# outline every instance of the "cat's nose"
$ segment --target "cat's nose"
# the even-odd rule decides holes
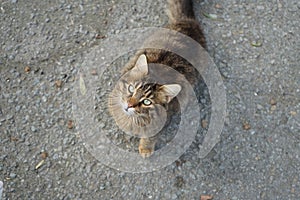
[[[136,99],[131,97],[127,102],[128,109],[129,108],[131,108],[136,106],[137,104],[137,100]]]
[[[128,102],[127,106],[129,107],[127,108],[132,108],[134,105],[132,103]]]

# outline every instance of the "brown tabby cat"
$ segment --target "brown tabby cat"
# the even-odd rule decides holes
[[[172,84],[160,84],[149,82],[148,76],[150,63],[156,63],[163,64],[172,68],[183,74],[192,85],[196,85],[197,71],[187,61],[174,53],[158,49],[144,49],[137,52],[135,56],[129,61],[124,68],[123,75],[110,95],[109,102],[109,108],[110,112],[118,126],[124,131],[130,132],[141,137],[139,145],[139,152],[142,157],[148,157],[152,155],[154,151],[157,139],[157,135],[151,135],[151,137],[146,137],[142,134],[146,132],[149,127],[152,127],[153,132],[157,132],[164,126],[160,123],[165,122],[166,114],[164,110],[170,108],[174,98],[182,91],[182,86],[176,83]],[[205,39],[198,23],[195,19],[192,4],[192,0],[168,0],[169,6],[168,14],[169,18],[169,23],[166,28],[180,32],[192,38],[205,47]]]

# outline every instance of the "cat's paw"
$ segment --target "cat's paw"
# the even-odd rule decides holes
[[[148,148],[150,147],[143,147],[141,144],[139,147],[139,154],[144,158],[150,157],[154,152],[154,147],[152,148],[153,147]]]

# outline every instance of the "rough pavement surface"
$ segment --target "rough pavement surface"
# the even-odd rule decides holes
[[[72,103],[72,89],[77,72],[76,63],[83,58],[81,54],[94,46],[99,45],[102,39],[132,28],[140,27],[163,26],[168,21],[165,13],[166,3],[162,1],[123,0],[117,1],[102,0],[98,1],[89,0],[79,1],[72,0],[46,1],[3,0],[0,4],[0,92],[0,179],[4,184],[2,199],[200,199],[200,195],[211,195],[216,199],[300,199],[300,38],[300,3],[296,0],[242,1],[230,0],[226,1],[216,0],[194,1],[196,14],[204,29],[207,40],[208,51],[218,67],[226,87],[228,114],[220,141],[205,159],[199,159],[193,150],[187,151],[179,160],[159,171],[145,174],[135,174],[120,172],[103,165],[88,152],[73,126]]]

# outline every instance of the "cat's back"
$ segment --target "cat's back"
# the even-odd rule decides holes
[[[206,48],[205,38],[200,25],[195,18],[192,0],[168,0],[168,7],[167,14],[169,18],[169,23],[165,28],[178,32],[187,36],[198,42],[202,47]],[[143,49],[138,51],[134,57],[128,62],[123,71],[125,73],[133,68],[136,62],[138,57],[143,54],[146,55],[148,63],[157,63],[165,65],[171,67],[182,74],[188,79],[190,83],[194,84],[198,76],[197,70],[188,63],[185,59],[170,51],[165,50],[161,49]],[[170,41],[178,48],[190,48],[183,42],[173,40],[175,41]],[[150,38],[144,43],[153,43],[159,37],[164,37],[157,33]],[[172,40],[167,36],[163,39],[168,40]]]

